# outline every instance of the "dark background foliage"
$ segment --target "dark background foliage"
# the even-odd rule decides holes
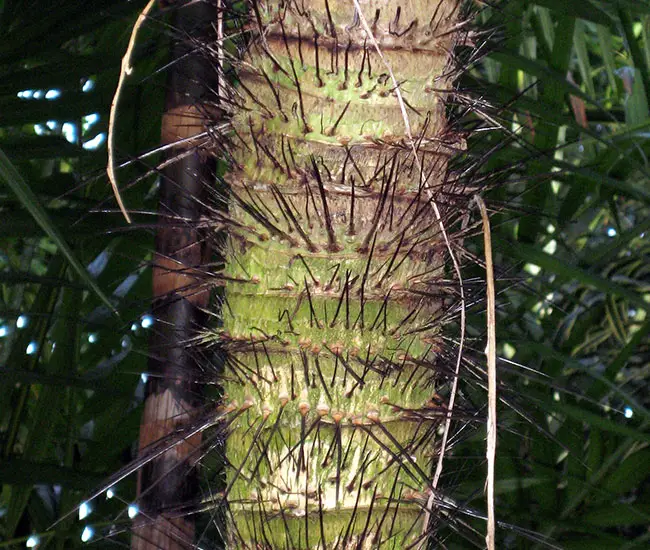
[[[478,21],[491,29],[484,47],[490,53],[464,76],[461,88],[478,90],[492,104],[508,101],[508,109],[497,113],[502,132],[480,136],[470,152],[496,149],[485,161],[487,171],[510,170],[508,184],[490,192],[497,262],[500,267],[498,331],[501,376],[512,386],[500,418],[497,507],[500,519],[552,538],[564,549],[645,548],[650,542],[649,355],[650,309],[649,173],[650,3],[644,0],[511,0],[489,10],[479,2]],[[47,529],[133,456],[141,412],[150,298],[151,215],[157,205],[155,173],[124,190],[125,201],[135,213],[136,230],[125,227],[111,197],[105,174],[108,112],[132,24],[145,2],[0,0],[0,260],[0,548],[28,546],[39,537],[41,547],[71,548],[82,545],[86,526],[128,525],[127,505],[134,492],[134,479],[120,483],[112,500],[96,499],[94,512],[81,522],[76,514]],[[157,155],[140,156],[158,145],[166,66],[172,35],[163,14],[157,13],[144,28],[135,53],[134,69],[121,103],[116,138],[123,182],[134,182],[155,167]],[[455,452],[446,482],[457,485],[468,506],[482,509],[484,471],[466,458],[484,454],[484,434],[478,433]],[[504,547],[535,548],[536,542],[505,530]],[[518,137],[497,148],[508,134]],[[478,328],[470,336],[483,337]]]

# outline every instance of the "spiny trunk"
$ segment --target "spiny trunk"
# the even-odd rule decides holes
[[[230,192],[225,298],[222,328],[216,336],[229,353],[223,381],[226,419],[226,496],[232,519],[229,536],[231,548],[407,548],[425,544],[432,471],[437,461],[437,434],[445,415],[436,391],[437,381],[454,368],[442,359],[445,310],[451,299],[449,255],[431,202],[439,205],[446,223],[453,218],[452,206],[465,200],[447,174],[448,158],[464,144],[449,128],[445,116],[445,99],[452,86],[451,56],[460,15],[457,0],[361,0],[362,19],[351,0],[287,1],[252,1],[248,27],[252,37],[238,71],[242,101],[233,117],[232,168],[227,176]],[[410,123],[410,140],[388,65],[400,86]],[[383,54],[381,59],[365,29],[365,18]]]

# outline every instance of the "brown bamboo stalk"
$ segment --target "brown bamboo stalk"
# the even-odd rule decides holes
[[[190,154],[178,155],[179,147],[172,148],[169,155],[181,159],[167,164],[161,173],[159,212],[160,217],[153,271],[153,313],[156,320],[150,342],[149,379],[146,390],[145,408],[141,423],[139,445],[141,455],[152,445],[175,430],[183,428],[194,420],[201,402],[196,353],[186,353],[187,342],[196,336],[196,329],[204,324],[203,312],[210,296],[196,268],[205,263],[210,253],[195,222],[202,216],[201,198],[214,174],[214,158],[206,153],[190,138],[204,132],[201,103],[214,84],[211,80],[213,73],[206,60],[184,37],[206,38],[215,19],[215,8],[205,3],[171,1],[160,6],[174,9],[172,25],[182,37],[172,49],[173,64],[169,73],[166,106],[162,124],[162,145],[182,141],[184,149],[193,148]],[[185,550],[193,547],[194,525],[193,517],[175,513],[196,498],[195,454],[202,440],[200,432],[172,447],[157,459],[150,462],[138,474],[138,502],[140,513],[133,530],[132,550]]]

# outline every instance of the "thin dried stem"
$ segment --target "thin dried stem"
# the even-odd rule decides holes
[[[486,542],[488,550],[495,550],[495,528],[494,491],[497,436],[497,413],[496,409],[497,401],[496,348],[495,288],[490,225],[489,217],[484,201],[479,195],[475,195],[474,199],[480,211],[483,225],[487,290],[487,332],[488,332],[486,353],[487,357],[488,388],[487,448],[486,453],[488,470],[486,482],[487,502],[487,512],[488,516]]]
[[[223,69],[225,60],[224,47],[224,4],[223,0],[218,0],[217,5],[217,57],[219,66],[218,83],[218,89],[219,98],[227,93],[227,88]],[[217,102],[225,106],[227,105],[227,101],[219,101]]]
[[[131,75],[133,68],[130,63],[138,32],[155,4],[155,0],[150,0],[138,17],[132,31],[126,52],[121,61],[121,68],[117,87],[111,105],[110,109],[107,142],[108,155],[107,174],[112,187],[115,198],[122,213],[127,222],[131,224],[131,219],[122,200],[120,192],[117,183],[115,172],[114,133],[116,114],[120,96],[127,76]]]

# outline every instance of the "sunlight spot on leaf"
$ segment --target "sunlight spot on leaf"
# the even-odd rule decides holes
[[[26,348],[26,354],[29,355],[33,355],[37,352],[38,348],[38,345],[36,341],[31,341]]]
[[[77,139],[77,129],[76,125],[69,122],[65,122],[62,127],[62,133],[68,142],[72,143],[76,143]]]
[[[40,542],[40,538],[36,535],[32,535],[27,539],[26,543],[26,547],[29,548],[35,548]]]
[[[546,245],[543,249],[547,254],[551,255],[555,253],[557,249],[557,242],[555,239],[551,239]]]
[[[100,120],[100,117],[98,113],[93,113],[91,114],[83,117],[82,123],[82,127],[84,132],[88,130],[89,128]]]
[[[107,250],[103,250],[100,254],[97,255],[93,261],[88,264],[87,268],[90,274],[94,277],[96,277],[100,275],[106,267],[110,258],[110,256]]]
[[[81,535],[81,541],[83,542],[87,542],[91,540],[94,534],[94,532],[93,528],[89,526],[85,526],[85,527]]]
[[[80,520],[82,520],[89,516],[92,511],[92,508],[89,503],[83,501],[79,507],[78,513],[79,519]]]
[[[112,295],[120,298],[123,298],[129,291],[138,280],[138,274],[134,273],[129,275],[115,290]]]
[[[17,320],[16,324],[17,328],[21,329],[27,326],[29,322],[29,321],[28,317],[24,315],[20,315]]]
[[[83,85],[82,90],[83,92],[87,92],[91,91],[94,87],[95,82],[91,79],[87,79]]]
[[[540,267],[534,264],[527,263],[524,267],[524,270],[530,274],[534,276],[536,276],[540,273],[541,269]]]
[[[512,345],[509,343],[505,343],[503,349],[504,356],[508,359],[512,359],[512,357],[514,357],[516,353],[516,348]]]
[[[146,329],[151,327],[154,323],[154,318],[150,315],[146,315],[142,317],[141,322],[141,326]]]
[[[106,138],[106,133],[100,133],[92,139],[86,142],[82,145],[84,149],[89,150],[94,150],[98,148],[105,142]]]

